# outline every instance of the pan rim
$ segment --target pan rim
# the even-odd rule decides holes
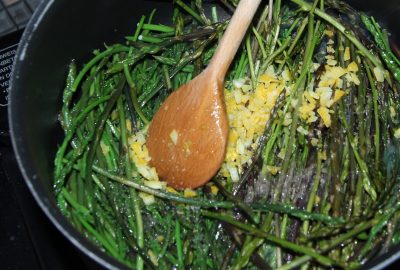
[[[23,177],[24,181],[40,208],[51,222],[64,237],[76,248],[86,256],[98,264],[107,269],[129,269],[125,265],[119,262],[114,258],[110,256],[92,243],[74,228],[62,213],[58,210],[57,206],[52,204],[48,199],[43,186],[39,181],[34,169],[30,168],[29,163],[24,156],[25,149],[17,143],[22,140],[20,135],[22,131],[21,125],[15,121],[11,121],[16,117],[17,111],[14,105],[21,91],[18,86],[20,66],[26,61],[26,54],[29,50],[30,42],[32,37],[40,26],[42,20],[53,6],[56,0],[42,0],[25,29],[21,38],[15,57],[10,81],[8,109],[8,118],[11,143],[19,169]]]

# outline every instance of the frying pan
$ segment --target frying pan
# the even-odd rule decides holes
[[[110,269],[126,269],[126,267],[101,251],[75,230],[69,222],[58,210],[51,188],[53,180],[53,163],[56,150],[62,139],[62,132],[57,119],[62,103],[62,92],[68,65],[72,59],[76,59],[78,64],[84,64],[89,58],[93,49],[102,48],[107,44],[123,41],[123,37],[133,32],[141,15],[150,13],[152,9],[157,8],[157,19],[166,22],[172,13],[171,1],[135,0],[74,0],[62,1],[48,0],[41,3],[25,30],[14,63],[9,100],[9,120],[12,143],[19,166],[26,183],[38,204],[57,229],[80,250],[83,255],[99,267]],[[393,34],[392,39],[399,44],[400,30],[400,2],[396,0],[352,0],[347,0],[356,8],[369,12],[378,18]],[[364,267],[380,269],[400,258],[400,246],[395,248]]]

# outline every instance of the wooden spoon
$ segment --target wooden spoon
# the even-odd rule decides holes
[[[175,91],[167,98],[153,118],[148,131],[147,146],[151,159],[151,165],[155,167],[160,178],[176,189],[195,188],[204,184],[214,176],[220,167],[224,159],[228,135],[228,123],[224,101],[224,77],[236,53],[258,7],[262,0],[241,0],[222,38],[208,67],[192,80]]]

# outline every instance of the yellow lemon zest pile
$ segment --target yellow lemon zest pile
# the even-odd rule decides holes
[[[228,116],[230,129],[227,149],[225,159],[219,173],[226,177],[230,177],[234,181],[239,181],[239,176],[242,172],[243,165],[250,164],[252,155],[258,144],[259,138],[263,131],[278,97],[285,87],[290,78],[290,73],[285,69],[280,76],[276,75],[272,67],[270,67],[265,74],[260,76],[255,91],[250,85],[242,83],[236,83],[231,91],[225,90],[225,100]],[[144,179],[143,184],[151,188],[162,189],[172,193],[179,194],[175,189],[166,186],[166,183],[159,180],[155,169],[149,165],[151,159],[146,146],[146,130],[138,132],[129,138],[130,150],[130,156],[136,167],[139,173]],[[154,196],[140,192],[139,195],[146,205],[154,202]],[[197,196],[196,192],[189,189],[183,190],[183,196],[188,198]],[[211,192],[214,196],[218,194],[218,189],[215,185],[211,185]],[[272,168],[272,170],[277,172],[278,168]]]
[[[130,146],[129,153],[131,158],[135,164],[139,173],[144,179],[152,181],[160,181],[157,174],[155,168],[151,168],[148,164],[151,159],[149,155],[148,150],[145,144],[146,142],[146,138],[145,131],[139,131],[129,138],[128,142]]]
[[[251,158],[258,145],[259,136],[263,133],[266,124],[269,119],[271,112],[281,92],[284,90],[286,83],[290,78],[289,74],[286,70],[279,76],[276,75],[272,67],[270,67],[267,72],[259,77],[257,86],[254,92],[248,85],[244,84],[238,87],[234,87],[231,91],[225,90],[225,100],[228,116],[229,126],[230,128],[226,156],[220,172],[224,177],[230,177],[234,183],[238,181],[244,165],[251,163]]]
[[[330,47],[332,46],[327,46],[326,64],[324,67],[324,72],[320,75],[320,80],[316,89],[311,88],[304,91],[301,105],[299,108],[299,116],[307,123],[312,123],[317,121],[319,116],[325,126],[329,128],[331,124],[331,114],[335,112],[331,108],[333,104],[337,102],[345,95],[345,91],[342,90],[343,86],[343,79],[345,78],[348,85],[354,84],[359,86],[360,82],[357,75],[358,67],[357,63],[354,61],[348,64],[346,68],[337,66],[337,62],[330,53],[334,53]],[[345,59],[350,60],[350,53],[347,47],[345,50]],[[334,40],[330,39],[327,44],[334,44]]]
[[[195,191],[191,189],[185,189],[183,193],[184,197],[189,198],[196,197],[197,195],[196,191]]]
[[[165,189],[166,183],[159,180],[158,176],[156,172],[155,168],[149,166],[149,162],[151,159],[149,155],[148,150],[145,144],[146,142],[146,135],[144,130],[142,130],[129,137],[128,142],[130,146],[129,150],[129,154],[131,159],[134,163],[139,173],[144,179],[143,184],[151,188],[156,189]],[[143,192],[139,192],[139,196],[146,206],[154,203],[155,199],[153,195]]]

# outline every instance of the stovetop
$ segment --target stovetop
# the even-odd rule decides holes
[[[0,269],[11,270],[52,270],[83,269],[87,268],[81,257],[80,253],[55,228],[41,210],[33,198],[24,182],[15,159],[8,132],[7,109],[8,80],[10,76],[12,63],[22,31],[17,31],[0,38],[0,265]]]
[[[25,184],[14,156],[8,131],[7,106],[8,82],[11,72],[12,64],[23,29],[27,21],[26,17],[31,15],[35,7],[40,0],[0,0],[0,269],[9,270],[46,270],[93,269],[100,268],[87,261],[83,256],[51,223],[39,207]],[[383,269],[399,269],[400,262],[396,261],[398,256],[391,260],[389,259],[395,254],[400,253],[399,246],[384,256],[387,263],[371,262],[366,268],[371,269]],[[5,23],[10,23],[10,28],[7,28]]]

